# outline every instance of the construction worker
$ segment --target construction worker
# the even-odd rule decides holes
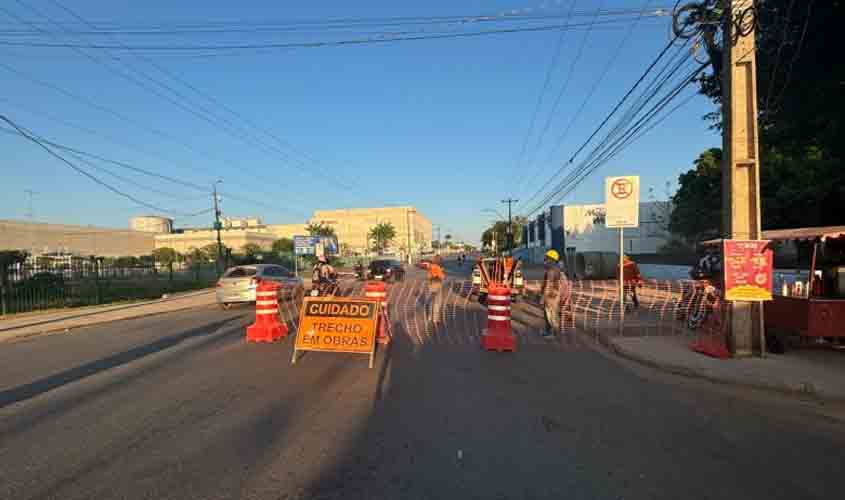
[[[639,308],[639,302],[637,294],[637,288],[642,281],[640,271],[636,263],[627,255],[623,255],[623,279],[626,299],[629,294],[632,299],[633,308]]]
[[[428,275],[430,295],[430,317],[432,322],[435,326],[439,324],[440,320],[440,313],[442,301],[442,286],[445,279],[445,274],[442,267],[441,257],[436,255],[429,266],[428,271]]]
[[[321,296],[329,295],[333,293],[336,286],[336,274],[334,269],[329,263],[327,257],[323,256],[319,256],[318,261],[314,268],[312,282],[316,284]]]
[[[556,332],[560,331],[560,323],[561,313],[560,309],[561,301],[561,281],[562,277],[559,265],[560,255],[556,250],[552,249],[547,251],[544,257],[544,265],[545,271],[542,286],[540,291],[541,297],[541,303],[544,307],[545,329],[542,335],[545,339],[554,339]]]

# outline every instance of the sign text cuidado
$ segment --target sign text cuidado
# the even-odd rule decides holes
[[[307,350],[372,354],[375,347],[375,337],[379,303],[375,300],[356,298],[345,298],[335,297],[323,298],[305,297],[295,347],[297,351]]]

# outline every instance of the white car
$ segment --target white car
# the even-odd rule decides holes
[[[222,308],[227,309],[233,304],[237,303],[254,302],[256,298],[256,289],[259,283],[266,280],[278,283],[285,289],[294,290],[298,289],[305,290],[302,278],[294,276],[293,272],[282,266],[273,264],[257,264],[232,267],[228,269],[218,281],[216,289],[216,296],[217,302]]]

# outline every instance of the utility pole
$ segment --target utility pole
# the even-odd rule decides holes
[[[408,209],[406,213],[407,242],[407,258],[408,264],[411,264],[411,247],[412,243],[411,232],[411,219],[410,215],[417,212],[413,209]]]
[[[441,252],[440,243],[440,236],[441,226],[439,225],[434,226],[437,234],[436,242],[437,240],[437,252],[438,256]]]
[[[23,190],[28,196],[28,211],[26,215],[30,222],[30,255],[35,256],[35,232],[36,230],[34,224],[34,210],[33,197],[39,193],[30,189]]]
[[[723,134],[722,195],[723,211],[722,229],[725,239],[761,239],[760,174],[757,91],[754,0],[724,0],[722,95]],[[762,303],[734,302],[729,305],[729,316],[730,348],[736,357],[751,356],[754,352],[765,353],[763,310]]]
[[[508,198],[500,202],[508,204],[508,216],[507,239],[507,249],[509,254],[511,254],[513,249],[513,243],[514,239],[513,234],[512,218],[512,214],[511,207],[513,203],[517,203],[520,201],[518,199]]]
[[[223,256],[223,246],[221,236],[221,232],[222,226],[220,222],[220,218],[221,212],[219,208],[219,200],[217,192],[217,184],[222,182],[220,179],[213,184],[213,196],[215,220],[215,224],[214,226],[216,231],[217,247],[218,250],[216,262],[216,268],[218,276],[221,274],[221,263]]]

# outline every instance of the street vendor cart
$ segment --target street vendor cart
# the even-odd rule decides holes
[[[788,242],[803,242],[811,247],[809,271],[803,279],[790,280],[783,278],[775,282],[773,300],[765,303],[764,310],[765,325],[768,335],[787,336],[798,336],[805,340],[826,340],[838,343],[845,343],[845,225],[831,227],[805,228],[763,231],[763,239],[772,241],[776,248]]]

